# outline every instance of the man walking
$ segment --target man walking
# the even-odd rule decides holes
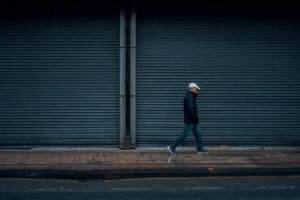
[[[188,136],[190,132],[193,132],[197,143],[197,153],[200,154],[208,153],[208,150],[207,150],[203,148],[201,130],[199,126],[198,112],[197,111],[196,98],[200,89],[196,83],[190,83],[188,87],[188,90],[184,98],[184,117],[185,127],[182,133],[171,145],[167,146],[168,151],[172,154],[172,155],[176,153],[176,147]]]

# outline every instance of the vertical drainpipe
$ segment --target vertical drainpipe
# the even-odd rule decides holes
[[[130,19],[130,131],[131,139],[130,144],[131,142],[131,148],[136,148],[136,9],[135,0],[131,0]]]
[[[119,70],[120,75],[119,82],[120,80],[119,90],[119,109],[120,113],[119,117],[119,127],[120,125],[119,132],[119,145],[120,149],[124,149],[125,148],[126,120],[126,25],[125,10],[125,6],[123,1],[121,1],[120,6],[120,61],[119,65],[120,69]]]

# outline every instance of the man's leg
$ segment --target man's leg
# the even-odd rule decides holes
[[[203,150],[204,150],[202,140],[202,131],[199,125],[200,124],[195,124],[193,127],[193,132],[196,140],[197,146],[197,151],[199,152]]]
[[[170,147],[173,148],[173,149],[175,153],[176,148],[189,134],[193,129],[193,124],[186,124],[184,129],[181,135],[178,136],[174,143],[171,144]]]

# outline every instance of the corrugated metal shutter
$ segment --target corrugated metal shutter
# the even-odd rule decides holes
[[[169,13],[159,12],[154,8],[148,12],[138,7],[137,12],[137,130],[137,146],[165,146],[175,139],[182,131],[184,125],[183,120],[183,97],[189,82],[196,82],[203,88],[198,97],[198,110],[203,132],[203,137],[205,145],[288,145],[295,146],[300,144],[300,24],[298,19],[274,17],[276,18],[227,16],[198,16],[193,13]],[[194,137],[192,133],[185,145],[195,145]]]
[[[89,145],[118,146],[119,110],[119,7],[88,4],[96,2],[86,1],[79,4],[74,3],[57,6],[51,10],[43,10],[44,7],[29,8],[28,13],[13,14],[1,15],[0,32],[0,146],[26,146],[53,145]],[[19,5],[15,5],[19,10],[24,9]]]

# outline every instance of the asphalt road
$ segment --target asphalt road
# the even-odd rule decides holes
[[[224,200],[232,200],[236,199],[243,200],[300,200],[300,176],[294,176],[292,177],[226,177],[196,178],[179,178],[157,179],[114,180],[106,181],[85,181],[51,180],[7,179],[0,179],[0,200],[14,200],[18,199],[23,200],[89,200],[107,199],[109,200],[120,199],[125,200],[129,199],[136,200],[154,200],[152,199],[163,200],[170,199],[174,200],[181,199],[186,200],[195,199],[206,199],[213,200],[217,199]]]

